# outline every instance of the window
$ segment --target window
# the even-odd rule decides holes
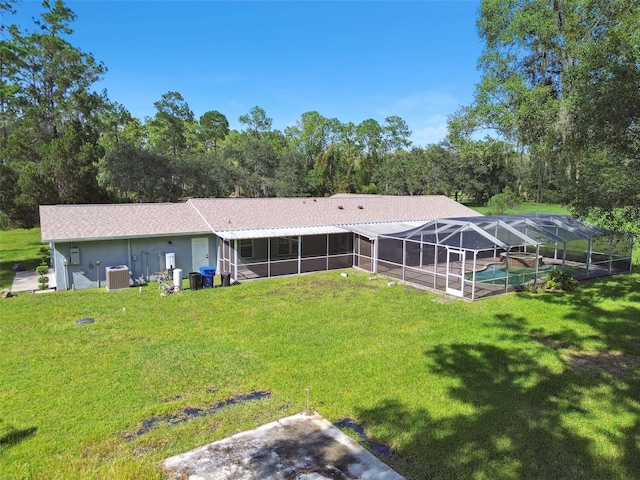
[[[252,258],[253,256],[253,239],[241,239],[239,248],[240,252],[240,256],[243,258]]]
[[[280,256],[297,255],[298,251],[298,237],[279,237],[277,244],[277,254]]]

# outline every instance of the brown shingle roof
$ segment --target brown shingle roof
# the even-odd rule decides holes
[[[299,227],[385,222],[426,221],[438,218],[476,216],[478,213],[444,196],[436,195],[428,196],[343,195],[317,198],[253,198],[195,199],[189,200],[206,219],[215,231],[266,228]]]
[[[478,213],[444,196],[392,196],[370,195],[341,195],[327,198],[230,198],[192,199],[184,203],[162,204],[71,205],[40,206],[42,241],[80,240],[141,237],[270,228],[327,226],[387,222],[404,222],[427,221],[437,218],[478,216]]]
[[[104,204],[40,206],[41,233],[43,241],[80,240],[115,238],[128,238],[206,232],[210,232],[210,228],[192,206],[186,203],[146,203],[148,204]]]

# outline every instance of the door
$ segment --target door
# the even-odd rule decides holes
[[[199,272],[199,266],[210,266],[209,253],[209,243],[207,237],[199,237],[191,239],[192,247],[192,271]]]
[[[454,296],[463,297],[464,293],[464,281],[465,251],[452,249],[447,248],[446,288],[446,293]]]

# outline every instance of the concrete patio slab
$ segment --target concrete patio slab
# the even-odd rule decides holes
[[[26,271],[21,271],[15,272],[15,276],[12,284],[11,291],[14,292],[24,292],[29,291],[38,292],[55,291],[56,289],[55,273],[53,269],[49,269],[48,276],[49,280],[48,284],[49,288],[45,290],[39,290],[38,278],[39,276],[34,270]]]
[[[311,480],[340,479],[367,480],[403,480],[405,479],[325,419],[319,415],[297,414],[227,438],[166,459],[162,465],[169,479],[211,480],[278,480],[282,479]]]

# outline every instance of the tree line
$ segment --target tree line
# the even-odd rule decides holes
[[[576,214],[615,229],[640,231],[640,3],[636,0],[483,0],[480,6],[477,27],[485,46],[478,63],[483,78],[477,86],[473,103],[453,115],[449,123],[450,137],[457,143],[465,143],[477,129],[492,129],[539,167],[541,194],[546,185],[561,193],[561,198]]]
[[[346,192],[398,195],[444,194],[459,200],[482,203],[505,191],[522,198],[567,203],[582,213],[619,216],[628,217],[630,209],[621,204],[625,193],[618,193],[617,204],[601,205],[599,195],[585,188],[606,188],[599,180],[603,167],[614,184],[627,187],[626,196],[635,192],[636,210],[640,201],[636,179],[639,144],[637,133],[639,107],[615,118],[601,118],[596,113],[606,99],[613,103],[617,95],[589,91],[590,98],[575,99],[581,88],[571,87],[571,102],[565,99],[569,83],[562,69],[583,63],[556,50],[567,45],[549,27],[532,34],[515,28],[520,13],[542,25],[565,2],[528,1],[516,3],[500,0],[482,2],[478,26],[487,46],[481,62],[484,80],[478,85],[475,103],[452,115],[449,122],[450,136],[443,142],[422,147],[411,145],[409,125],[399,116],[389,116],[381,123],[371,118],[356,124],[328,118],[316,111],[304,112],[294,124],[281,131],[272,128],[273,120],[257,105],[238,119],[242,129],[231,130],[226,115],[212,108],[197,119],[183,96],[177,91],[166,92],[154,105],[155,115],[141,119],[133,117],[126,107],[108,98],[107,92],[97,92],[91,87],[106,74],[106,66],[69,42],[75,15],[61,0],[43,1],[43,15],[27,33],[3,18],[0,75],[0,227],[36,226],[39,204],[179,201],[187,197],[260,196],[323,196]],[[618,62],[609,60],[606,82],[620,81],[614,66],[627,67],[625,80],[634,80],[636,89],[625,87],[625,101],[638,101],[638,40]],[[16,5],[13,0],[0,2],[0,13],[8,19]],[[478,139],[474,131],[493,127],[499,134]],[[623,178],[615,173],[622,163],[636,169]],[[615,137],[594,128],[594,123],[616,133]],[[626,23],[637,36],[636,17]],[[607,33],[614,25],[597,23]],[[602,2],[594,2],[592,9],[601,8]],[[629,67],[635,57],[635,70]]]

